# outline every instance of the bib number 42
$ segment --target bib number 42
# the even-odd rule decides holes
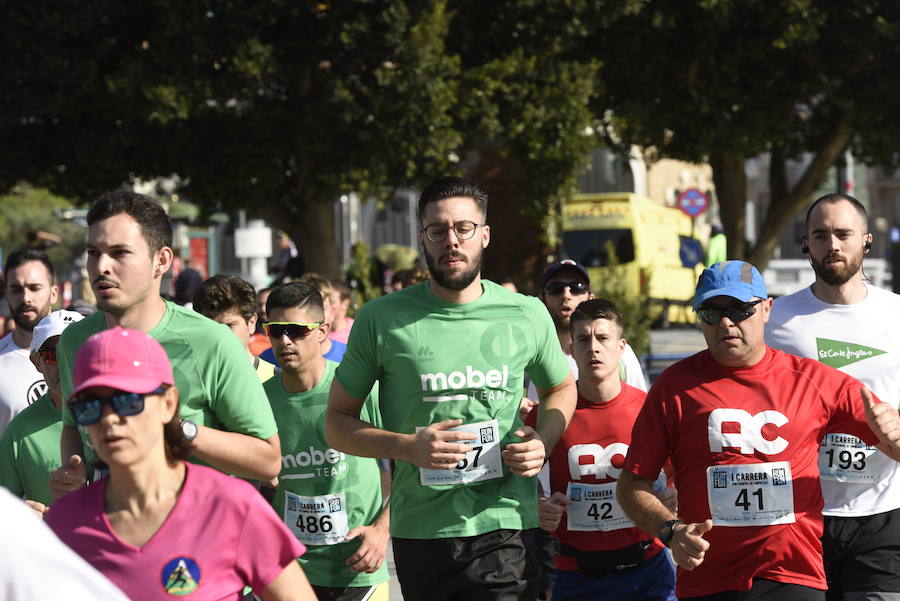
[[[606,520],[612,518],[612,505],[608,502],[604,502],[599,504],[593,502],[587,512],[587,515],[595,520]]]

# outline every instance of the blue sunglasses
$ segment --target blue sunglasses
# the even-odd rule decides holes
[[[87,398],[79,397],[67,404],[76,422],[80,425],[85,426],[95,424],[101,417],[104,404],[108,404],[117,415],[124,417],[133,416],[139,414],[144,410],[145,396],[161,394],[166,390],[162,386],[148,393],[138,393],[118,391],[106,398],[92,397]]]

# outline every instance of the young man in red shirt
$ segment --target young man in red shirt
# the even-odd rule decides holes
[[[572,343],[571,350],[578,367],[578,401],[572,421],[549,457],[551,496],[540,501],[541,526],[560,541],[560,549],[555,558],[556,574],[553,589],[553,601],[581,599],[606,599],[620,601],[674,601],[674,570],[661,542],[636,526],[625,514],[615,497],[616,483],[631,441],[632,426],[643,405],[646,393],[621,381],[619,360],[625,348],[621,313],[612,302],[602,299],[592,299],[580,303],[571,314],[569,326]],[[674,489],[666,489],[664,474],[653,488],[667,501],[674,501]]]
[[[654,384],[634,425],[631,444],[618,484],[618,500],[635,523],[670,546],[678,569],[676,590],[679,598],[803,601],[824,601],[826,584],[822,558],[823,506],[817,458],[820,441],[828,431],[851,433],[896,460],[900,457],[900,416],[888,403],[880,403],[859,381],[824,364],[771,349],[764,343],[764,330],[772,305],[761,274],[750,264],[739,260],[710,265],[699,278],[694,303],[708,349],[672,365]],[[671,460],[679,498],[677,516],[662,505],[651,486],[664,462]]]

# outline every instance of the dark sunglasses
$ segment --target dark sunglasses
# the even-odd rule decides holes
[[[589,292],[589,286],[587,283],[580,281],[565,282],[559,281],[548,283],[545,287],[545,293],[552,295],[561,295],[565,289],[568,287],[573,295]]]
[[[123,417],[133,416],[141,413],[144,409],[145,396],[161,394],[166,390],[162,386],[148,393],[137,393],[118,391],[106,398],[92,397],[78,397],[68,404],[76,423],[85,426],[94,424],[99,420],[102,414],[103,404],[109,404],[116,414]]]
[[[727,307],[719,309],[709,308],[698,308],[697,313],[701,320],[710,325],[718,325],[723,317],[728,317],[731,322],[736,324],[741,322],[754,315],[756,310],[755,305],[764,301],[760,300],[743,303],[736,303]]]
[[[55,347],[54,349],[40,350],[37,352],[40,360],[49,365],[58,365],[57,353]]]
[[[309,323],[287,322],[267,322],[263,324],[263,328],[266,335],[273,338],[279,338],[285,333],[290,339],[302,339],[309,335],[312,331],[321,326],[323,322]]]

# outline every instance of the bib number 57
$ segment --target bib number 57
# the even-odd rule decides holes
[[[472,468],[478,467],[478,462],[483,446],[474,446],[472,450],[476,453],[475,454],[472,464]],[[465,470],[469,465],[468,457],[460,460],[454,468],[460,470]]]

